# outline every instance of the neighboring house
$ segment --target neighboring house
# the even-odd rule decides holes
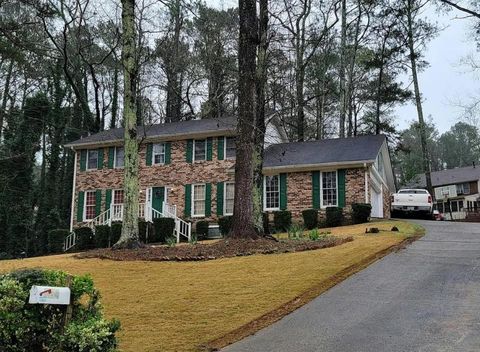
[[[310,208],[324,209],[329,206],[343,207],[348,216],[352,203],[372,203],[372,217],[390,217],[389,199],[391,193],[395,191],[394,179],[385,136],[380,135],[293,143],[281,143],[287,139],[277,123],[268,123],[264,164],[264,181],[263,194],[265,211],[290,210],[295,218],[301,218],[301,211]],[[233,214],[236,118],[196,120],[155,125],[139,129],[139,135],[142,139],[139,151],[140,217],[172,216],[187,222],[206,219],[216,222],[219,217]],[[71,227],[93,224],[107,223],[112,220],[121,220],[123,209],[123,167],[124,163],[123,138],[124,129],[111,129],[73,142],[67,145],[75,151],[75,165]]]
[[[480,168],[474,165],[472,166],[452,169],[433,172],[431,173],[432,185],[434,189],[434,195],[435,199],[434,208],[445,214],[446,218],[450,220],[450,211],[453,218],[459,220],[466,219],[468,215],[472,216],[480,210],[480,195],[479,191],[480,181]],[[411,186],[426,188],[425,174],[418,174],[411,183]]]

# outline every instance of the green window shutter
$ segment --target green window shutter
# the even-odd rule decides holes
[[[112,199],[112,189],[108,189],[106,190],[105,201],[105,210],[108,210],[110,207]]]
[[[211,215],[211,183],[206,183],[205,192],[205,215],[206,217],[210,217]]]
[[[171,162],[171,142],[165,142],[165,164],[170,164]]]
[[[222,216],[224,215],[223,210],[224,212],[224,182],[218,182],[217,185],[217,194],[216,201],[217,207],[216,211],[218,216]]]
[[[345,183],[345,169],[342,169],[337,171],[338,185],[338,207],[342,207],[341,208],[345,207],[345,194],[346,190]]]
[[[318,171],[313,171],[312,174],[312,205],[314,209],[320,209],[321,205],[320,198],[320,172]]]
[[[280,209],[282,210],[286,210],[287,208],[287,174],[285,173],[281,173],[280,176]]]
[[[186,156],[186,160],[188,163],[192,163],[193,161],[193,141],[194,140],[190,139],[188,140],[187,141]]]
[[[224,160],[225,140],[225,138],[223,137],[218,137],[217,144],[217,152],[218,160]]]
[[[85,171],[86,169],[86,168],[87,150],[81,150],[80,153],[80,171]]]
[[[146,164],[147,166],[151,166],[152,164],[152,160],[153,146],[150,142],[148,145],[147,143],[146,160]]]
[[[190,184],[186,184],[185,187],[185,203],[184,214],[187,218],[191,216],[191,197],[192,185]]]
[[[102,192],[101,190],[100,190],[96,190],[96,198],[95,202],[96,210],[96,216],[100,215],[101,211]]]
[[[97,166],[98,169],[102,169],[103,168],[104,158],[104,152],[103,148],[99,148],[101,149],[98,149],[98,153]]]
[[[212,138],[210,137],[209,139],[208,137],[206,141],[207,145],[207,152],[206,150],[207,156],[207,160],[210,161],[211,161],[213,156],[212,144]]]
[[[77,209],[77,222],[81,222],[83,221],[84,203],[84,191],[80,191],[78,192]]]
[[[116,147],[109,147],[108,154],[108,167],[109,169],[113,169],[114,167],[115,148]]]

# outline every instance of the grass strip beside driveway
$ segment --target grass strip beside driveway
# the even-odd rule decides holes
[[[120,335],[122,351],[194,351],[209,341],[217,340],[284,305],[334,277],[351,268],[420,232],[418,225],[397,221],[383,221],[374,223],[332,229],[332,235],[345,236],[354,235],[354,241],[336,247],[304,252],[269,255],[258,255],[201,262],[123,262],[95,259],[75,259],[70,255],[62,255],[0,262],[0,272],[29,267],[61,269],[76,274],[90,273],[100,291],[107,316],[119,319],[123,325]],[[378,234],[365,234],[365,228],[374,226],[386,231],[395,225],[399,228],[399,232],[382,231]]]

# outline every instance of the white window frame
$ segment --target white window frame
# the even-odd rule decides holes
[[[154,143],[152,146],[152,156],[151,164],[154,165],[163,165],[165,164],[166,156],[166,144],[165,142],[161,142],[159,143]],[[155,146],[157,146],[158,145],[163,145],[163,153],[155,153]],[[155,162],[155,156],[158,155],[163,155],[163,162]]]
[[[86,170],[98,170],[99,151],[98,149],[87,149],[86,164]],[[96,164],[94,168],[90,168],[89,165],[89,156],[90,152],[96,152],[97,154],[97,160]]]
[[[117,205],[124,204],[124,196],[123,199],[122,203],[115,203],[115,193],[119,191],[125,191],[122,189],[114,189],[112,192],[112,203],[110,204]]]
[[[280,174],[277,174],[273,175],[265,175],[263,178],[263,187],[264,211],[276,211],[280,210]],[[279,198],[278,207],[267,207],[267,198],[266,193],[267,195],[266,184],[266,178],[268,177],[277,177],[278,179],[278,196]]]
[[[124,168],[124,165],[120,166],[117,166],[117,149],[119,148],[123,148],[124,150],[124,147],[117,147],[117,145],[114,149],[114,168]],[[125,149],[124,151],[124,163],[125,165]]]
[[[95,204],[93,205],[96,209],[96,190],[88,190],[84,192],[84,198],[83,217],[83,221],[85,222],[94,220],[96,216],[92,217],[94,218],[88,219],[86,218],[87,214],[87,198],[88,198],[87,194],[89,193],[93,193],[94,194]]]
[[[231,213],[226,211],[227,201],[227,185],[233,185],[234,188],[235,186],[235,182],[225,182],[224,190],[223,209],[223,214],[227,216],[233,215],[233,208]],[[234,198],[231,199],[234,201]]]
[[[338,207],[339,194],[338,193],[338,170],[325,170],[320,172],[320,193],[321,209],[325,209],[329,207]],[[323,177],[324,173],[332,173],[330,172],[335,172],[336,180],[336,204],[334,205],[325,205],[324,203],[323,190],[324,190],[323,185]]]
[[[227,139],[229,138],[233,138],[235,141],[236,143],[235,136],[224,136],[224,153],[225,159],[230,159],[228,160],[236,159],[236,155],[229,157],[227,155]],[[236,151],[236,144],[235,146],[235,153]]]
[[[206,216],[205,212],[206,194],[206,183],[198,183],[196,184],[192,184],[191,193],[191,211],[192,217],[197,218],[201,218]],[[204,188],[204,196],[203,200],[204,204],[204,210],[203,214],[195,214],[195,187],[197,186],[203,186]]]
[[[206,161],[207,159],[207,139],[200,139],[196,140],[193,140],[193,148],[192,152],[193,162]],[[196,156],[196,145],[197,141],[203,141],[204,143],[204,158],[202,159],[197,159]]]

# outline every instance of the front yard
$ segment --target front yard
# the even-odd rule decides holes
[[[121,349],[125,351],[194,351],[201,345],[224,335],[302,295],[305,301],[329,287],[343,277],[339,273],[348,275],[374,260],[375,255],[401,242],[408,237],[423,232],[417,225],[398,221],[383,221],[374,223],[332,229],[332,236],[354,236],[354,241],[330,248],[294,253],[246,256],[199,262],[115,261],[96,259],[76,259],[69,255],[62,255],[0,262],[0,272],[29,267],[62,269],[75,274],[90,273],[100,291],[107,316],[118,318],[123,325],[120,335]],[[378,234],[365,234],[365,228],[373,226],[386,231],[397,225],[399,232],[382,231]],[[236,338],[234,334],[224,341]]]

